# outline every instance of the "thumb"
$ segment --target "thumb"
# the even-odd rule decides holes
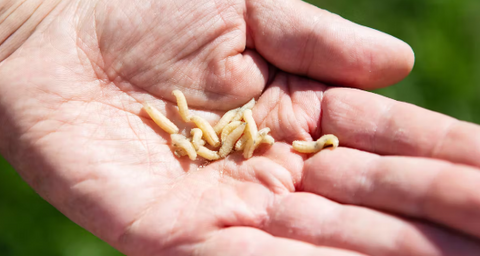
[[[289,72],[310,77],[321,81],[338,85],[357,87],[363,89],[374,89],[390,85],[398,82],[408,75],[414,65],[414,55],[412,49],[404,42],[381,32],[353,23],[327,11],[298,0],[250,0],[247,5],[247,20],[248,32],[247,47],[254,48],[268,61],[279,68]]]

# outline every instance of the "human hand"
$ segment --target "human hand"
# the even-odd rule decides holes
[[[409,73],[414,58],[407,45],[381,33],[352,24],[336,16],[298,1],[198,2],[162,1],[78,1],[58,4],[22,46],[1,64],[0,71],[0,116],[7,125],[1,127],[1,151],[33,188],[70,218],[128,255],[224,255],[267,254],[281,255],[302,254],[355,255],[437,255],[442,252],[477,250],[476,243],[454,231],[447,231],[421,221],[431,221],[479,237],[465,224],[452,223],[456,216],[445,219],[395,206],[379,196],[388,195],[403,199],[404,205],[418,204],[422,186],[432,181],[430,176],[420,176],[416,182],[396,179],[398,172],[390,162],[373,178],[354,175],[356,170],[368,170],[354,166],[349,179],[339,175],[351,165],[366,166],[360,157],[367,153],[344,148],[322,152],[310,158],[292,152],[289,145],[293,139],[306,139],[330,132],[338,135],[343,145],[370,151],[367,158],[390,159],[372,154],[424,155],[425,142],[411,152],[407,139],[422,137],[425,127],[405,134],[402,152],[389,151],[376,145],[389,145],[386,140],[379,140],[379,144],[367,144],[369,138],[389,138],[390,124],[386,125],[384,134],[373,135],[374,128],[352,129],[351,124],[377,124],[377,108],[356,112],[354,107],[384,106],[386,100],[368,93],[346,89],[330,88],[311,80],[280,72],[276,68],[333,84],[370,89],[395,83]],[[279,142],[247,161],[236,155],[204,167],[198,162],[175,158],[168,145],[169,139],[141,110],[141,102],[154,102],[177,124],[181,123],[170,91],[180,88],[184,92],[195,112],[213,120],[226,110],[236,107],[253,97],[260,97],[254,112],[258,124],[272,128],[272,134]],[[448,216],[478,211],[478,205],[460,202],[452,207],[449,195],[432,189],[431,209],[445,210]],[[357,186],[362,180],[370,182],[371,188],[379,188],[389,179],[395,186],[369,194],[371,201],[354,202],[368,187]],[[454,184],[454,191],[474,200],[475,194]],[[375,209],[413,217],[419,220],[405,220]],[[391,122],[407,125],[405,117]],[[433,157],[462,162],[457,159],[437,155]],[[461,140],[469,146],[479,142]],[[346,206],[326,199],[356,205]],[[441,238],[450,239],[447,243],[439,243]],[[444,164],[429,159],[429,164]]]

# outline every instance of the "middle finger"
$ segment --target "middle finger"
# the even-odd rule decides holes
[[[429,157],[480,167],[480,126],[465,122],[409,104],[393,100],[373,93],[347,88],[333,88],[326,91],[322,103],[322,133],[333,133],[339,137],[341,145],[384,155],[399,155]]]
[[[301,190],[318,194],[339,202],[349,204],[362,205],[373,208],[390,211],[409,216],[428,220],[480,237],[480,195],[477,190],[480,185],[480,173],[477,169],[462,165],[452,164],[444,161],[421,158],[407,157],[380,156],[366,152],[345,148],[338,148],[334,150],[324,150],[307,160],[304,166],[302,182],[300,186]]]

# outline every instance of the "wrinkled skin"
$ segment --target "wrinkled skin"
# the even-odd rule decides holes
[[[295,0],[167,1],[118,1],[86,0],[62,2],[37,26],[37,30],[12,54],[0,63],[0,151],[38,193],[74,221],[128,255],[472,255],[480,252],[480,195],[475,192],[480,182],[480,129],[476,126],[350,87],[369,89],[390,85],[406,77],[413,65],[413,54],[407,44],[381,33],[349,22],[335,15]],[[141,108],[144,101],[153,103],[186,133],[192,127],[180,120],[171,92],[174,88],[183,90],[193,113],[204,116],[213,123],[227,110],[240,106],[253,97],[259,99],[253,113],[259,127],[270,127],[277,142],[273,147],[263,146],[246,162],[239,153],[213,163],[175,158],[169,146],[169,136],[152,122]],[[340,148],[309,155],[292,152],[290,144],[295,139],[312,140],[324,133],[335,133],[342,143]]]

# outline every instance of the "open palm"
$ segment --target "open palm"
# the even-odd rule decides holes
[[[128,255],[324,255],[474,255],[478,249],[480,201],[473,191],[480,180],[478,153],[460,154],[462,148],[440,145],[434,140],[449,140],[444,134],[454,122],[459,131],[478,132],[478,127],[383,98],[360,90],[326,86],[331,84],[369,89],[389,85],[402,79],[411,69],[413,57],[408,45],[386,35],[348,22],[339,17],[299,1],[210,1],[92,1],[62,2],[43,20],[29,39],[0,65],[0,113],[4,119],[2,152],[36,191],[73,220]],[[147,101],[155,105],[182,129],[188,131],[192,125],[181,122],[172,93],[175,88],[183,91],[193,112],[214,122],[227,110],[238,107],[254,97],[259,99],[253,114],[260,127],[270,127],[277,142],[271,147],[262,146],[251,159],[245,161],[240,153],[212,163],[175,158],[169,146],[169,136],[155,125],[142,110],[142,103]],[[310,158],[292,151],[290,145],[294,139],[313,140],[324,133],[337,133],[342,144],[349,147],[323,151]],[[450,180],[465,184],[453,197],[443,193],[446,188],[458,189]],[[381,157],[377,154],[430,157],[434,159],[406,157]],[[454,138],[467,141],[460,132]]]

